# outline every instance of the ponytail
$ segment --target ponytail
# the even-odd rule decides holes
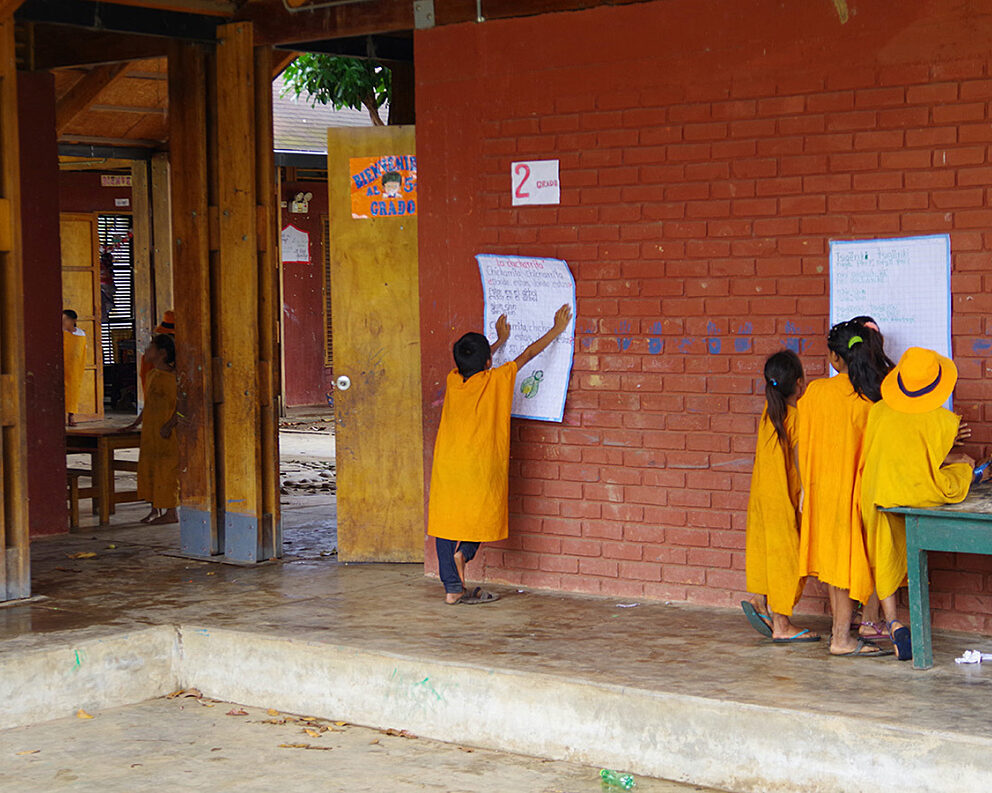
[[[764,368],[766,413],[776,432],[777,437],[782,444],[788,443],[785,421],[787,413],[787,400],[795,394],[799,382],[804,376],[802,365],[798,355],[790,350],[781,350],[767,358]]]
[[[856,394],[865,398],[872,402],[878,402],[881,398],[881,382],[890,369],[887,366],[880,334],[872,328],[852,320],[834,325],[830,330],[827,341],[829,349],[841,358],[847,366],[849,379]]]

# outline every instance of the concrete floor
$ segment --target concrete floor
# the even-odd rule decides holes
[[[187,791],[266,793],[275,790],[290,791],[411,793],[427,791],[458,793],[591,793],[601,790],[597,768],[568,763],[546,761],[321,720],[301,722],[297,717],[273,711],[193,698],[157,699],[137,705],[97,712],[92,719],[69,718],[0,732],[0,789],[29,793],[45,793],[63,788],[79,792],[126,793],[154,788]],[[636,790],[642,793],[686,793],[705,789],[639,777]],[[226,715],[233,711],[247,715]]]

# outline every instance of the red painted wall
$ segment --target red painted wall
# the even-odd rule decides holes
[[[329,370],[325,370],[325,329],[323,272],[322,223],[327,214],[327,187],[324,182],[283,182],[281,200],[290,201],[298,192],[313,193],[308,214],[292,214],[284,207],[282,218],[283,226],[291,224],[310,234],[310,263],[287,263],[283,265],[283,310],[284,334],[285,402],[287,406],[327,405]]]
[[[62,296],[60,251],[59,201],[48,186],[58,185],[58,155],[55,131],[55,102],[54,79],[50,73],[19,72],[17,85],[21,180],[25,311],[28,468],[29,522],[31,536],[67,532],[67,506],[65,496],[64,382],[61,324]]]
[[[131,187],[102,187],[100,183],[100,174],[83,171],[59,171],[58,176],[60,205],[61,212],[75,212],[86,213],[95,212],[118,213],[128,213],[132,211],[132,206],[120,207],[115,206],[115,198],[131,198]]]
[[[832,3],[714,0],[665,1],[421,31],[416,34],[418,149],[421,167],[420,267],[427,474],[453,338],[481,324],[482,295],[473,255],[484,251],[562,257],[571,264],[578,288],[577,351],[564,424],[514,421],[511,467],[511,539],[483,553],[482,570],[491,581],[617,596],[734,605],[744,590],[744,515],[760,397],[755,386],[765,355],[788,343],[801,345],[808,377],[825,374],[828,239],[949,232],[952,236],[955,356],[961,373],[955,405],[975,427],[973,453],[992,440],[992,319],[992,210],[986,206],[991,178],[992,15],[938,0],[894,7],[883,0],[860,0],[843,21]],[[935,557],[931,563],[936,623],[941,626],[992,632],[992,559],[964,555]],[[511,208],[509,168],[514,159],[560,158],[562,197],[559,207]],[[824,610],[822,591],[812,582],[800,610]]]

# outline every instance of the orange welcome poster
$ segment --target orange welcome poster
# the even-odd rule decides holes
[[[410,216],[417,214],[417,168],[416,155],[391,155],[390,156],[349,158],[349,169],[351,184],[351,195],[352,217],[358,219]]]

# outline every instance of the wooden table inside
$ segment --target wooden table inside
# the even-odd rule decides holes
[[[116,450],[140,447],[140,430],[125,429],[110,425],[102,424],[92,426],[79,426],[67,428],[66,433],[67,454],[87,454],[91,455],[92,488],[101,526],[108,524],[117,504],[138,501],[137,490],[117,492],[115,486],[115,471],[120,470],[137,470],[133,462],[115,460]]]
[[[928,551],[941,551],[992,555],[992,484],[987,483],[973,488],[965,500],[957,504],[949,504],[931,508],[894,507],[885,511],[904,515],[906,524],[909,600],[914,668],[927,670],[933,666],[930,608]]]

